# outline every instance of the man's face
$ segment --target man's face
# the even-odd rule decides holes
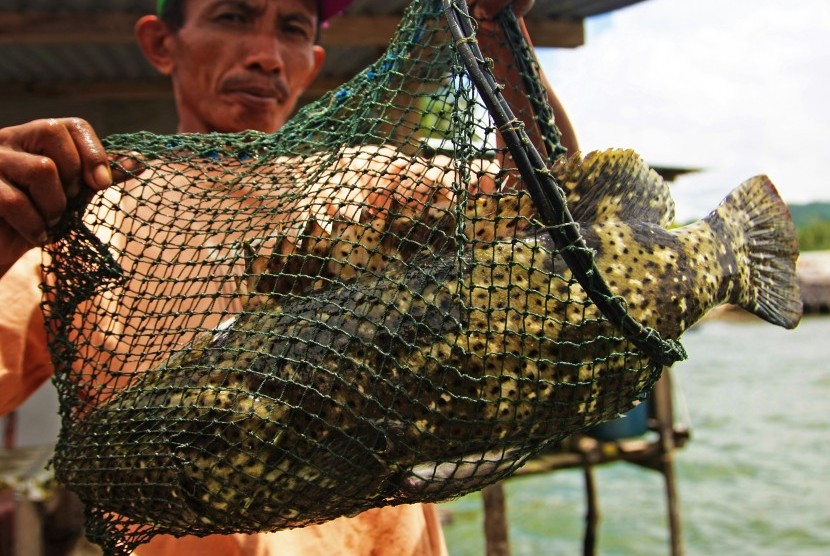
[[[315,78],[322,64],[324,56],[322,48],[314,44],[317,30],[317,0],[186,0],[184,24],[170,39],[172,65],[171,74],[176,95],[180,121],[179,131],[196,132],[232,132],[250,129],[269,132],[278,130],[291,115],[299,97]]]

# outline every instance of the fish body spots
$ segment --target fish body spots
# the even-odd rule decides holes
[[[668,231],[650,223],[631,223],[613,220],[582,228],[587,243],[595,248],[597,264],[612,291],[627,300],[629,313],[644,325],[655,328],[665,336],[675,338],[682,334],[681,322],[685,326],[698,320],[705,310],[723,300],[725,276],[721,261],[731,253],[705,223]]]

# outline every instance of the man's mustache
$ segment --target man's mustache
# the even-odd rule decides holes
[[[289,97],[288,88],[282,78],[268,76],[261,74],[248,73],[232,75],[224,79],[222,86],[222,92],[241,92],[252,93],[261,96],[266,96],[273,97],[282,103]]]

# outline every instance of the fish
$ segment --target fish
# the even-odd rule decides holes
[[[361,222],[329,222],[330,235],[311,223],[290,250],[277,245],[267,257],[248,244],[247,310],[202,335],[103,404],[85,413],[64,438],[72,461],[54,460],[58,478],[77,492],[89,507],[172,535],[268,531],[319,523],[382,505],[448,500],[505,478],[546,445],[622,413],[646,395],[663,367],[633,346],[599,310],[574,277],[525,190],[443,197],[447,206],[391,204],[383,227]],[[558,161],[550,169],[610,290],[626,302],[628,314],[666,339],[676,339],[714,307],[731,302],[773,324],[790,329],[798,325],[802,310],[795,269],[799,246],[787,206],[767,176],[756,176],[739,185],[705,219],[673,228],[674,204],[667,184],[632,150],[608,150]]]

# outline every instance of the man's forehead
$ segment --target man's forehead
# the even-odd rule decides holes
[[[327,2],[323,0],[182,0],[187,5],[204,7],[225,4],[234,4],[250,6],[282,5],[287,6],[306,7],[311,10],[315,11]],[[171,0],[159,0],[159,13],[163,9],[164,5]]]

